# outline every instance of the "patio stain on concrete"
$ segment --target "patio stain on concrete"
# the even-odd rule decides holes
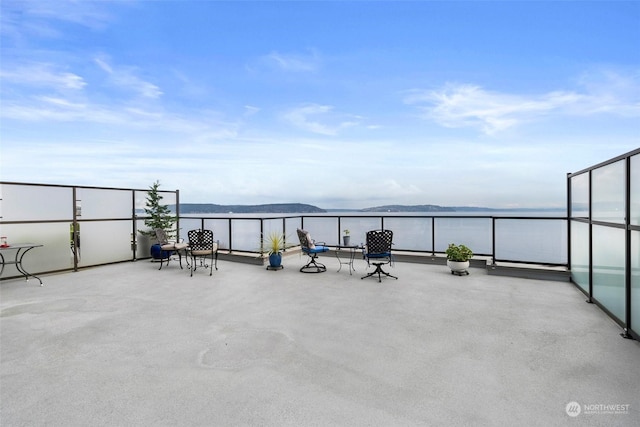
[[[295,345],[294,340],[283,332],[265,329],[246,329],[226,333],[209,347],[200,352],[198,358],[198,364],[202,367],[206,368],[230,370],[243,369],[255,365],[269,365],[284,362],[294,350]]]
[[[53,312],[64,312],[77,311],[88,302],[86,299],[78,298],[72,298],[70,299],[62,299],[46,302],[40,302],[16,305],[2,310],[0,312],[0,317],[7,317],[25,314],[41,314]]]

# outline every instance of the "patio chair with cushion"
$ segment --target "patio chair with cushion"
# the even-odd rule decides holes
[[[308,255],[310,259],[308,263],[300,269],[301,272],[306,273],[318,273],[326,271],[326,266],[323,264],[316,261],[319,253],[327,252],[329,249],[324,242],[316,242],[312,239],[307,231],[301,229],[297,229],[297,233],[301,244],[302,252]]]
[[[193,276],[193,273],[198,267],[197,261],[199,261],[200,266],[206,268],[210,268],[210,276],[212,275],[213,267],[217,270],[218,249],[219,245],[219,241],[214,241],[212,230],[203,230],[197,229],[188,231],[188,252],[191,258],[190,269],[190,275]],[[209,259],[209,265],[207,262]]]
[[[377,268],[372,272],[361,278],[362,279],[378,274],[379,282],[381,282],[381,274],[397,279],[397,277],[390,274],[382,269],[383,265],[388,264],[392,266],[393,260],[391,249],[393,237],[393,232],[390,230],[373,230],[366,233],[366,245],[363,251],[363,255],[369,266],[373,265]]]
[[[180,268],[183,269],[181,261],[182,254],[186,249],[188,245],[181,239],[178,241],[173,241],[169,239],[167,234],[165,230],[158,228],[155,231],[156,238],[161,250],[159,260],[160,258],[160,266],[159,270],[161,270],[163,266],[163,262],[166,261],[167,265],[171,259],[171,255],[174,251],[178,255]]]

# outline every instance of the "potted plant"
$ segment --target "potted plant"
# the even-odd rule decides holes
[[[140,230],[141,234],[148,237],[156,237],[155,229],[164,229],[168,236],[172,232],[177,219],[171,212],[168,206],[161,203],[163,197],[159,192],[160,182],[156,181],[151,185],[147,194],[145,212],[150,217],[144,220],[144,224],[150,229],[146,231]],[[160,245],[157,243],[151,246],[151,255],[153,259],[167,259],[172,253],[168,251],[161,251]]]
[[[465,274],[469,274],[467,270],[470,264],[469,260],[473,257],[473,252],[466,246],[462,244],[458,245],[451,243],[445,251],[447,258],[447,266],[451,269],[451,273],[460,275]]]
[[[272,232],[262,238],[261,243],[261,253],[267,252],[269,256],[269,265],[268,269],[278,269],[282,268],[282,251],[289,247],[286,243],[285,234],[278,232]]]
[[[343,245],[346,246],[350,246],[350,231],[349,229],[345,229],[344,231],[343,229],[344,234],[343,239]]]

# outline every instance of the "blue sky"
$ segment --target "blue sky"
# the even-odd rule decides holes
[[[329,208],[366,207],[387,204],[427,204],[502,207],[564,207],[566,175],[640,147],[640,1],[257,1],[132,1],[2,0],[1,7],[0,108],[1,180],[7,181],[135,188],[147,188],[157,179],[165,190],[180,189],[181,202],[231,204],[302,202]]]

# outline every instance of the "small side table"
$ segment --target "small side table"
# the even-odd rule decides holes
[[[349,265],[349,274],[352,275],[352,271],[355,272],[355,269],[353,265],[356,253],[358,249],[362,249],[362,247],[358,245],[350,245],[346,246],[342,245],[337,245],[335,251],[335,253],[337,260],[338,258],[339,266],[338,272],[340,272],[343,265]],[[340,256],[340,252],[349,250],[348,257],[344,261]]]
[[[43,286],[42,280],[37,276],[26,271],[22,263],[22,261],[26,253],[30,251],[31,249],[44,246],[42,244],[22,243],[12,244],[8,246],[0,246],[0,261],[1,265],[0,270],[0,277],[2,274],[6,264],[15,264],[17,270],[24,276],[27,282],[31,276],[40,282],[40,286]],[[5,260],[3,252],[10,250],[16,250],[15,256],[14,260]]]

